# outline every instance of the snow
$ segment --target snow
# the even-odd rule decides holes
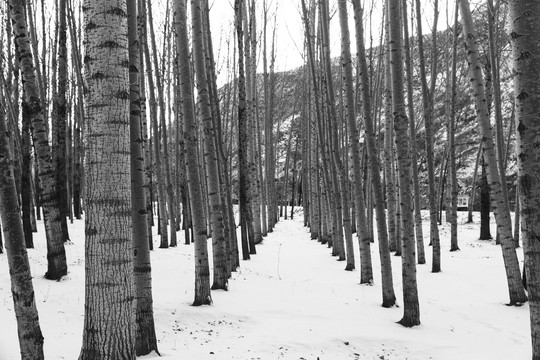
[[[506,306],[508,295],[501,251],[493,241],[478,241],[479,223],[463,224],[466,213],[460,213],[459,238],[461,251],[450,253],[449,224],[440,227],[442,250],[442,273],[431,274],[431,248],[426,246],[427,264],[417,266],[422,325],[409,329],[397,324],[402,315],[402,307],[381,308],[380,267],[376,243],[372,248],[374,286],[359,285],[359,270],[344,272],[345,263],[333,259],[328,248],[310,239],[307,229],[302,226],[302,213],[297,213],[294,220],[281,220],[274,232],[265,238],[250,261],[241,261],[241,266],[229,283],[229,291],[213,291],[213,306],[193,307],[193,247],[182,245],[176,248],[153,250],[152,255],[154,304],[156,330],[161,356],[150,354],[145,359],[318,359],[522,359],[531,358],[528,303],[520,307]],[[45,340],[46,359],[77,359],[82,341],[84,295],[84,221],[76,221],[69,226],[73,243],[66,246],[69,274],[60,281],[48,281],[43,276],[46,270],[45,243],[42,222],[35,240],[36,248],[29,251],[40,321]],[[6,255],[0,255],[0,360],[20,359]],[[399,306],[402,302],[400,258],[392,256],[395,290]],[[429,234],[427,219],[423,234]],[[357,268],[360,256],[356,253]]]

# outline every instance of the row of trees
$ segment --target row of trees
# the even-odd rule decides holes
[[[323,0],[301,0],[299,6],[305,35],[304,48],[306,63],[294,87],[279,86],[274,70],[277,54],[275,22],[270,36],[271,10],[266,2],[234,1],[234,43],[229,42],[228,84],[218,90],[208,0],[168,1],[163,24],[163,47],[159,52],[151,0],[107,1],[85,0],[79,10],[68,0],[59,0],[53,9],[41,1],[41,20],[29,1],[9,0],[3,11],[7,31],[2,33],[0,131],[1,211],[23,358],[43,358],[43,339],[38,322],[26,249],[32,247],[32,232],[42,209],[47,241],[48,279],[59,279],[68,272],[63,242],[70,240],[66,219],[85,217],[86,290],[84,335],[80,359],[130,358],[158,350],[153,322],[150,253],[155,209],[161,249],[177,245],[177,232],[183,227],[186,244],[195,243],[195,305],[212,304],[211,289],[228,290],[228,280],[239,265],[240,250],[244,261],[256,252],[256,245],[277,225],[281,206],[288,204],[288,178],[293,179],[291,206],[301,201],[312,238],[330,246],[333,255],[346,262],[346,271],[356,268],[353,234],[357,234],[360,253],[360,283],[372,284],[371,246],[376,221],[381,268],[382,306],[391,308],[396,303],[390,257],[392,251],[402,257],[404,313],[400,323],[408,327],[421,324],[415,266],[426,262],[420,210],[422,197],[429,208],[433,273],[442,270],[435,167],[436,99],[444,98],[449,158],[451,251],[458,250],[457,213],[456,125],[458,101],[458,42],[463,41],[471,84],[470,89],[482,142],[481,149],[506,270],[511,305],[519,305],[526,301],[511,223],[502,127],[501,58],[497,56],[504,6],[487,0],[489,49],[484,73],[475,25],[467,0],[456,0],[455,20],[445,37],[452,50],[439,55],[438,4],[435,0],[432,37],[423,37],[420,0],[412,2],[416,15],[416,37],[410,37],[408,1],[387,0],[379,47],[364,45],[364,12],[360,1],[337,1],[341,40],[340,77],[336,78],[330,51],[330,2]],[[534,358],[540,358],[540,322],[539,318],[536,234],[535,142],[536,137],[534,93],[537,51],[533,40],[540,27],[532,1],[510,2],[518,147],[517,158],[526,275],[530,302]],[[428,195],[421,192],[416,119],[422,114]],[[279,150],[281,122],[290,122],[284,165]],[[355,18],[356,60],[351,56],[348,22],[351,10]],[[47,40],[47,11],[54,12],[54,39]],[[240,242],[237,238],[233,201],[239,200]],[[206,239],[212,237],[213,274],[211,278]],[[444,58],[447,70],[442,83],[438,78],[440,61]],[[276,104],[294,97],[294,108],[286,110]],[[421,109],[414,109],[415,94],[420,94]],[[262,75],[257,74],[258,53],[262,58]],[[424,39],[430,39],[429,58],[425,53]]]

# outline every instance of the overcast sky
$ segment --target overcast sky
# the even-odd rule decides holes
[[[276,33],[277,45],[276,71],[281,71],[293,69],[303,64],[302,53],[302,45],[304,33],[300,14],[301,4],[300,0],[267,0],[267,4],[270,8],[269,14],[268,34],[269,48],[271,39],[270,38],[273,25],[273,14],[277,12],[277,29]],[[220,83],[224,83],[224,64],[227,54],[227,42],[230,42],[230,51],[232,52],[234,9],[234,0],[210,0],[211,8],[210,15],[215,47],[214,48],[216,58],[218,62],[218,70],[222,70],[220,74]],[[378,46],[382,16],[382,0],[361,0],[364,5],[364,22],[366,47],[369,47],[371,33],[370,28],[373,32],[373,44]],[[330,0],[331,16],[331,51],[332,57],[339,56],[340,52],[339,23],[336,0]],[[447,28],[447,6],[450,6],[448,13],[449,22],[453,23],[453,1],[439,0],[439,30]],[[430,32],[433,19],[433,0],[421,0],[423,16],[423,32]],[[352,4],[349,1],[349,25],[351,36],[351,52],[355,53],[354,22]],[[262,0],[256,0],[258,19],[258,31],[262,31]],[[409,14],[411,8],[409,0]],[[370,23],[370,10],[372,14]],[[263,70],[260,65],[259,71]]]

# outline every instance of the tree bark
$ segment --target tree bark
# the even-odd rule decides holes
[[[3,228],[11,283],[11,289],[17,323],[19,342],[22,360],[44,360],[43,347],[43,338],[39,323],[32,280],[27,252],[24,241],[23,227],[20,215],[18,199],[15,183],[13,167],[13,157],[10,150],[9,137],[13,135],[7,131],[4,114],[0,112],[0,161],[0,216]],[[16,5],[14,0],[11,5]]]
[[[539,110],[538,95],[538,73],[540,69],[540,48],[537,40],[540,35],[539,17],[540,11],[540,3],[533,1],[521,1],[511,0],[509,4],[509,29],[512,48],[512,71],[514,79],[514,93],[516,109],[518,173],[519,199],[521,207],[521,225],[526,277],[529,300],[532,347],[532,359],[536,360],[540,358],[540,243],[538,239],[540,235],[540,189],[538,185],[538,179],[540,171],[538,140],[540,133],[538,126],[538,114]]]
[[[193,227],[193,235],[195,246],[195,297],[193,305],[197,306],[212,304],[210,289],[210,271],[209,266],[206,233],[206,225],[203,206],[201,184],[198,168],[197,155],[198,137],[197,125],[194,106],[192,77],[189,57],[190,53],[187,26],[186,6],[184,1],[175,1],[177,42],[177,54],[179,61],[179,71],[182,102],[182,110],[184,122],[184,129],[187,169],[187,180]]]
[[[495,151],[494,139],[490,124],[485,91],[482,76],[482,71],[479,64],[476,40],[476,34],[473,28],[473,24],[468,1],[464,0],[459,0],[460,9],[462,17],[464,31],[466,38],[466,49],[468,54],[469,68],[472,89],[475,97],[477,117],[482,137],[483,149],[487,164],[487,175],[491,191],[491,200],[500,238],[509,291],[510,305],[522,304],[527,298],[521,280],[521,275],[515,245],[512,237],[510,212],[504,200],[501,187],[501,178],[498,169]]]
[[[403,317],[399,322],[402,326],[411,327],[420,324],[420,316],[416,275],[416,264],[411,183],[411,167],[410,144],[408,132],[408,121],[405,108],[403,90],[403,69],[401,41],[401,28],[399,1],[389,1],[388,10],[390,26],[390,40],[389,44],[391,57],[392,81],[392,91],[394,122],[394,126],[396,137],[396,145],[398,156],[401,218],[403,230],[402,270],[404,313]]]
[[[24,97],[23,102],[27,103],[30,118],[32,125],[32,135],[38,163],[38,170],[41,186],[41,198],[47,243],[47,251],[48,269],[45,275],[46,279],[57,280],[67,274],[67,268],[65,250],[62,237],[61,216],[57,194],[55,190],[55,184],[52,160],[48,137],[48,132],[41,105],[31,52],[26,21],[24,0],[11,0],[10,16],[13,24],[16,54],[19,60],[23,77]]]
[[[139,58],[139,40],[137,30],[137,0],[127,0],[129,61],[130,107],[130,152],[131,168],[130,172],[131,182],[131,198],[132,206],[131,215],[133,232],[132,236],[133,242],[135,299],[136,306],[135,312],[136,356],[146,355],[153,351],[158,352],[154,322],[153,309],[150,254],[148,236],[147,207],[144,184],[145,168],[144,155],[142,146],[143,140],[141,130],[141,112]]]
[[[135,359],[135,318],[133,268],[132,215],[130,187],[130,168],[129,109],[130,103],[127,10],[125,1],[107,1],[85,0],[83,6],[86,52],[85,59],[85,74],[88,91],[85,95],[86,105],[86,122],[85,203],[86,207],[85,230],[85,290],[85,305],[83,342],[79,360]]]

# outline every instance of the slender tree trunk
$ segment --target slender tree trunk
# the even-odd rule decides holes
[[[402,5],[404,36],[404,43],[405,61],[407,81],[407,99],[409,122],[409,130],[411,141],[411,154],[414,196],[414,205],[415,227],[417,250],[417,260],[418,264],[425,264],[425,253],[423,235],[421,209],[421,202],[420,183],[418,173],[418,165],[416,126],[414,109],[413,86],[413,66],[411,58],[411,54],[407,15],[407,1],[403,1]]]
[[[11,0],[10,15],[13,25],[13,30],[15,38],[15,47],[17,58],[19,59],[23,78],[24,96],[23,102],[28,106],[29,116],[31,120],[35,151],[38,161],[39,176],[41,184],[41,199],[43,207],[44,219],[47,242],[47,251],[48,269],[45,275],[46,279],[57,280],[67,274],[67,268],[65,252],[62,235],[61,216],[57,194],[55,188],[53,167],[47,129],[40,100],[29,41],[24,7],[25,0]]]
[[[19,344],[21,353],[21,360],[39,360],[44,359],[43,348],[43,338],[39,323],[29,262],[24,240],[24,235],[15,183],[13,167],[13,158],[9,144],[9,134],[7,130],[4,114],[0,110],[0,159],[0,173],[4,175],[0,176],[0,215],[5,237],[5,244],[10,274],[12,295],[17,323]],[[11,1],[12,6],[16,8],[17,2]]]
[[[69,237],[66,217],[69,211],[68,206],[67,192],[66,153],[66,139],[67,119],[68,113],[66,96],[68,75],[67,50],[67,18],[66,13],[67,5],[66,0],[60,0],[57,2],[58,10],[58,25],[57,66],[58,82],[53,105],[52,118],[52,150],[53,162],[55,170],[55,182],[56,192],[59,200],[60,218],[63,241],[68,241]]]
[[[372,283],[373,279],[373,275],[370,245],[372,237],[367,227],[366,210],[365,201],[363,191],[363,181],[361,171],[360,151],[359,140],[359,132],[356,124],[356,120],[354,104],[353,77],[352,72],[352,58],[350,50],[350,35],[348,25],[347,1],[340,0],[338,4],[339,8],[339,15],[341,31],[341,58],[343,70],[343,78],[345,89],[345,109],[346,113],[349,138],[349,145],[351,148],[351,158],[353,173],[353,183],[354,201],[356,212],[356,221],[358,228],[357,234],[359,243],[361,270],[360,277],[360,283]],[[372,121],[369,116],[365,116],[364,121]]]
[[[197,306],[212,304],[210,289],[210,277],[206,233],[206,227],[203,206],[201,184],[198,168],[197,157],[198,135],[193,95],[193,87],[189,56],[190,53],[187,26],[186,6],[184,1],[175,1],[177,45],[177,54],[179,61],[180,84],[182,99],[182,109],[184,124],[187,170],[187,180],[192,217],[195,248],[195,299],[193,305]]]
[[[457,53],[458,31],[458,5],[456,1],[454,24],[452,53],[451,78],[450,98],[449,147],[450,156],[449,160],[450,164],[451,201],[451,234],[450,239],[451,244],[450,251],[455,251],[459,250],[458,241],[458,221],[457,208],[458,196],[456,147],[455,142],[456,116],[455,112],[457,89]]]
[[[511,306],[521,304],[527,299],[521,280],[521,275],[515,245],[512,238],[510,213],[503,196],[501,186],[501,178],[498,169],[492,132],[490,127],[489,116],[481,68],[479,64],[476,40],[476,34],[473,28],[473,24],[468,1],[464,0],[459,0],[460,10],[462,15],[464,32],[466,37],[466,48],[468,55],[471,85],[475,98],[478,121],[482,137],[484,155],[487,162],[487,175],[491,191],[491,200],[500,238],[509,290]]]
[[[238,130],[239,134],[238,141],[238,153],[239,187],[240,218],[242,249],[243,260],[250,260],[250,253],[256,250],[249,245],[254,244],[253,237],[253,227],[251,213],[250,209],[251,205],[251,198],[248,165],[248,153],[249,137],[246,101],[246,82],[244,64],[244,45],[243,41],[244,35],[243,23],[244,11],[243,0],[235,0],[235,20],[237,33],[238,49],[238,71],[239,75],[238,80]]]
[[[399,323],[404,326],[411,327],[420,324],[420,316],[416,275],[416,265],[411,185],[411,168],[410,145],[408,130],[408,121],[405,108],[403,90],[403,65],[401,57],[401,27],[399,1],[392,1],[388,6],[390,29],[390,40],[389,44],[391,56],[393,109],[394,117],[394,125],[396,136],[396,146],[398,155],[400,200],[403,232],[403,244],[402,267],[404,314]]]
[[[435,8],[433,45],[431,57],[432,56],[431,89],[428,89],[425,60],[424,51],[422,29],[422,18],[420,0],[416,0],[417,33],[420,68],[420,76],[422,87],[422,99],[425,128],[426,148],[426,152],[428,179],[429,202],[430,222],[430,242],[432,246],[432,272],[441,272],[441,257],[439,233],[437,221],[437,196],[435,180],[433,136],[433,121],[434,87],[435,78],[433,76],[436,72],[437,57],[436,40],[436,27],[438,14],[438,10]]]
[[[83,6],[86,52],[85,73],[88,90],[86,97],[86,156],[85,203],[86,207],[85,228],[85,290],[85,305],[83,342],[79,360],[136,359],[133,253],[130,184],[130,141],[129,137],[130,113],[130,95],[128,65],[128,32],[126,3],[121,1],[107,1],[85,0]]]
[[[204,50],[204,42],[202,20],[202,9],[200,0],[191,0],[192,29],[193,39],[193,51],[196,79],[196,87],[198,91],[198,108],[203,124],[204,130],[204,157],[207,173],[208,189],[208,193],[211,210],[210,214],[211,218],[212,238],[214,265],[214,281],[211,289],[220,289],[227,290],[228,286],[228,277],[226,263],[226,241],[224,235],[224,224],[223,209],[221,201],[220,188],[220,176],[218,166],[216,143],[216,130],[213,123],[212,118],[208,84],[206,70]]]
[[[158,111],[158,100],[156,96],[156,87],[159,91],[161,87],[161,82],[154,84],[154,73],[158,74],[159,70],[155,65],[157,64],[157,53],[154,59],[154,67],[152,64],[147,37],[141,45],[144,46],[144,57],[146,61],[146,65],[148,82],[148,88],[150,96],[150,118],[152,128],[154,135],[153,141],[154,149],[154,166],[156,174],[155,180],[158,196],[158,204],[159,210],[158,214],[160,222],[159,230],[161,237],[160,248],[168,248],[169,244],[167,226],[167,214],[165,193],[163,183],[164,179],[161,153],[160,146],[160,140],[158,122],[159,122]],[[146,6],[143,6],[141,15],[145,20],[147,16]],[[148,8],[149,24],[153,23],[151,16],[151,9]],[[150,27],[150,36],[153,37],[153,24]],[[155,45],[155,41],[153,41],[153,51],[156,52]],[[143,3],[148,0],[142,0]]]
[[[136,356],[146,355],[153,351],[158,352],[153,313],[150,252],[148,238],[147,206],[144,187],[145,183],[144,174],[145,169],[144,156],[142,145],[143,141],[141,130],[141,101],[140,97],[139,46],[137,27],[137,0],[127,0],[129,59],[130,109],[131,190],[133,241],[135,298],[136,306],[135,330],[136,336]]]

